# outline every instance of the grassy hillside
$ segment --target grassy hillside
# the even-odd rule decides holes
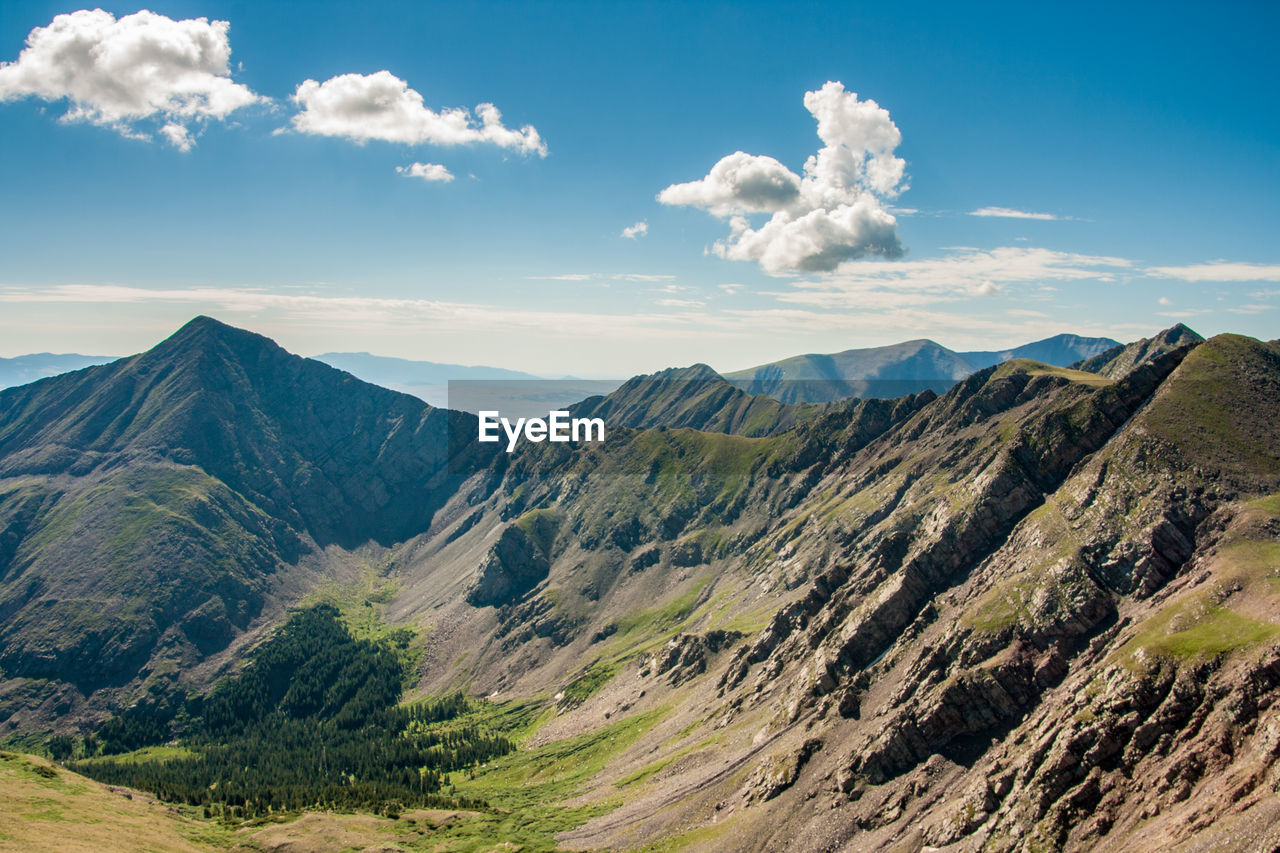
[[[30,853],[53,850],[62,853],[100,853],[107,850],[123,853],[185,853],[229,849],[234,843],[232,832],[218,825],[183,813],[147,797],[117,791],[34,756],[0,750],[0,850]]]

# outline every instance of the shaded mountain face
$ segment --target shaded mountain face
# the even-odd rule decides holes
[[[411,397],[373,386],[324,365],[288,354],[267,339],[199,317],[146,354],[0,392],[0,664],[5,674],[72,683],[81,695],[156,671],[160,660],[188,664],[224,647],[263,610],[275,574],[321,548],[401,541],[427,529],[436,510],[468,475],[489,463],[491,449],[474,444],[474,418],[431,408]]]
[[[1060,335],[1001,352],[956,352],[929,340],[919,340],[883,347],[850,350],[830,355],[810,354],[727,374],[726,378],[736,386],[754,394],[765,394],[787,403],[832,401],[850,397],[892,398],[928,390],[942,394],[959,380],[983,368],[1014,358],[1025,358],[1056,366],[1066,366],[1115,346],[1119,343],[1105,338],[1083,338],[1072,335]]]
[[[1117,346],[1074,364],[1075,368],[1113,378],[1119,378],[1137,366],[1150,361],[1165,353],[1183,346],[1203,342],[1204,338],[1180,322],[1150,339],[1144,339],[1125,345]]]
[[[0,389],[26,384],[40,379],[113,361],[116,357],[73,354],[38,353],[8,358],[0,358]]]

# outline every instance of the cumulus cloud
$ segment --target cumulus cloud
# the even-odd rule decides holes
[[[1210,263],[1181,266],[1167,266],[1149,267],[1144,271],[1149,275],[1165,278],[1171,278],[1191,282],[1250,282],[1257,281],[1280,282],[1280,265],[1218,261]]]
[[[820,89],[805,93],[804,106],[817,121],[817,133],[824,146],[807,159],[800,176],[774,158],[737,151],[723,158],[700,180],[670,185],[657,196],[663,204],[698,207],[729,221],[730,237],[713,245],[712,251],[725,259],[755,261],[769,274],[834,271],[842,262],[872,255],[893,259],[903,255],[895,218],[884,203],[906,190],[905,161],[893,154],[902,137],[888,112],[871,99],[861,100],[838,82],[828,82]],[[769,218],[758,227],[750,217],[769,213]]]
[[[450,182],[454,180],[454,176],[445,166],[438,164],[415,162],[408,166],[397,167],[396,171],[403,176],[417,178],[430,182]]]
[[[625,227],[621,232],[621,237],[629,239],[635,239],[647,235],[648,231],[648,224],[644,221],[639,221],[630,226]]]
[[[800,197],[801,179],[773,157],[751,155],[738,151],[723,158],[713,166],[708,175],[701,180],[669,186],[658,195],[658,200],[664,204],[700,207],[719,217],[725,217],[739,213],[772,212],[784,210]]]
[[[444,146],[486,143],[528,154],[547,155],[547,147],[532,124],[516,130],[504,126],[500,111],[491,103],[481,103],[473,112],[460,108],[448,108],[437,112],[425,106],[423,96],[389,71],[383,70],[370,75],[346,74],[333,77],[321,83],[309,78],[298,86],[292,100],[302,108],[292,119],[293,129],[304,133],[345,138],[361,143],[371,140]]]
[[[64,121],[85,121],[113,129],[130,138],[151,139],[156,122],[163,122],[158,133],[180,150],[189,150],[195,142],[191,128],[211,119],[223,119],[236,110],[266,100],[229,77],[229,22],[198,18],[177,21],[145,10],[118,19],[101,9],[57,15],[48,26],[33,28],[17,61],[0,64],[0,102],[33,96],[50,102],[65,99],[71,104]]]
[[[1051,221],[1055,221],[1060,218],[1053,214],[1023,211],[1004,207],[985,207],[971,211],[968,215],[980,217],[989,217]]]

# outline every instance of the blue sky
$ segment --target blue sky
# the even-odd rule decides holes
[[[728,371],[787,356],[929,337],[958,349],[1003,347],[1065,331],[1131,340],[1182,320],[1205,335],[1231,330],[1269,339],[1280,335],[1280,113],[1277,6],[1259,3],[1097,5],[682,3],[153,3],[143,18],[135,7],[6,2],[0,13],[0,356],[47,350],[121,354],[144,349],[199,312],[269,335],[300,354],[342,350],[582,375],[623,375],[701,360]]]

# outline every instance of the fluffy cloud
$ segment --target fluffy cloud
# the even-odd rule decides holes
[[[304,133],[347,138],[362,144],[369,140],[447,146],[480,143],[488,143],[512,150],[546,156],[547,148],[536,129],[531,124],[516,130],[503,126],[501,112],[491,103],[477,105],[474,115],[467,109],[451,108],[436,112],[425,106],[423,97],[403,80],[384,70],[369,75],[345,74],[331,78],[322,83],[309,79],[298,85],[293,99],[302,109],[292,120],[293,129]]]
[[[658,195],[658,200],[664,204],[692,206],[703,208],[720,217],[741,213],[781,211],[794,203],[800,196],[801,179],[773,157],[751,155],[738,151],[723,158],[713,166],[708,175],[701,180],[669,186]]]
[[[412,177],[431,182],[450,182],[454,180],[454,176],[445,166],[438,164],[414,162],[410,165],[396,168],[397,173],[407,177]]]
[[[893,259],[903,254],[895,218],[884,204],[906,189],[905,162],[893,154],[902,136],[887,112],[872,100],[861,100],[838,82],[829,82],[820,89],[805,93],[804,105],[817,121],[817,133],[824,146],[806,160],[801,177],[772,157],[736,152],[723,158],[701,180],[671,185],[657,195],[663,204],[698,207],[730,222],[730,236],[712,247],[716,254],[727,259],[755,261],[769,274],[834,271],[842,262],[872,255]],[[769,213],[767,221],[757,227],[750,216]]]
[[[621,237],[629,239],[635,239],[647,235],[648,231],[648,224],[644,221],[639,221],[630,226],[625,227],[621,232]]]
[[[56,16],[50,25],[32,30],[17,61],[0,64],[0,101],[37,97],[47,101],[67,99],[71,105],[63,120],[82,120],[113,129],[128,137],[150,139],[152,131],[143,122],[158,120],[164,122],[158,132],[180,150],[189,150],[193,143],[192,125],[215,118],[222,119],[234,111],[265,99],[229,79],[229,22],[200,18],[177,21],[145,10],[118,19],[103,10],[83,10]]]
[[[970,212],[970,216],[1020,219],[1050,221],[1055,221],[1060,218],[1052,214],[1022,211],[1003,207],[984,207]]]

